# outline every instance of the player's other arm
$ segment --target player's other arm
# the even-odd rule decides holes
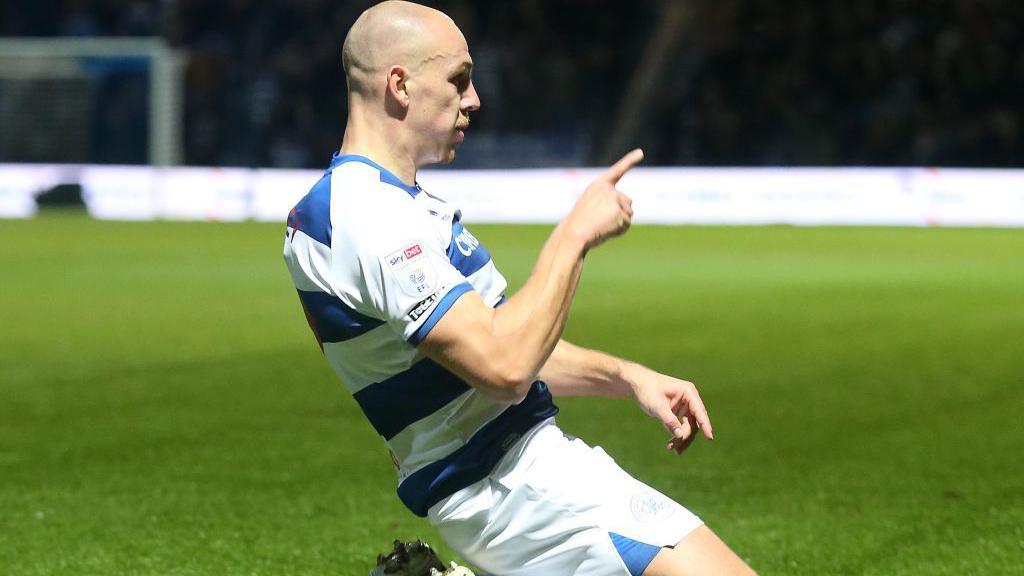
[[[698,428],[708,440],[713,438],[711,422],[696,387],[690,382],[659,373],[641,365],[600,352],[576,346],[563,340],[558,343],[539,374],[539,378],[545,381],[554,396],[583,396],[634,397],[647,414],[659,420],[672,435],[667,447],[679,454],[693,441]]]
[[[544,246],[534,270],[522,289],[497,310],[485,305],[477,293],[470,292],[461,297],[436,324],[419,346],[424,353],[484,393],[501,401],[518,402],[525,396],[535,378],[561,337],[587,251],[608,239],[623,233],[628,229],[632,216],[631,201],[615,187],[622,175],[642,159],[643,153],[635,149],[610,168],[589,186],[569,214],[556,228]]]

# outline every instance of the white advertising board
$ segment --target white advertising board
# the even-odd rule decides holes
[[[0,164],[0,218],[24,218],[33,216],[38,208],[34,198],[39,194],[61,183],[65,167],[50,165],[24,165]]]
[[[1024,170],[931,169],[924,168],[635,168],[624,177],[619,187],[632,197],[636,223],[734,225],[768,224],[829,225],[972,226],[1024,227]],[[0,217],[27,218],[36,213],[35,197],[58,184],[80,184],[89,213],[97,218],[141,220],[154,219],[236,221],[250,219],[283,223],[289,210],[324,173],[318,170],[301,170],[0,164]],[[600,169],[504,170],[423,170],[418,181],[429,192],[458,205],[467,221],[486,223],[554,223],[561,219]]]
[[[125,220],[151,220],[157,217],[156,203],[159,171],[146,167],[123,167],[89,166],[81,169],[79,176],[83,199],[91,216],[100,219]]]
[[[158,217],[173,220],[241,221],[251,218],[250,207],[252,170],[239,168],[163,168],[155,189],[155,207]]]
[[[942,226],[969,226],[1024,227],[1024,170],[937,170],[921,169],[915,171],[915,188],[924,200],[923,213],[927,224]]]
[[[252,185],[251,217],[256,220],[284,222],[289,211],[323,175],[323,171],[306,170],[259,169],[254,171]]]

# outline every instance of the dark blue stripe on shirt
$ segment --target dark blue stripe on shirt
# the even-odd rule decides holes
[[[449,290],[447,294],[442,298],[425,321],[408,339],[409,343],[415,346],[422,342],[436,324],[458,299],[461,295],[473,289],[469,282],[463,282]]]
[[[326,172],[305,197],[293,208],[288,217],[288,227],[300,230],[320,243],[330,246],[332,234],[330,217],[331,176],[333,170],[342,164],[354,161],[366,164],[378,170],[380,174],[380,181],[398,187],[414,198],[422,189],[417,185],[409,185],[405,183],[393,173],[374,161],[364,156],[351,154],[335,154]]]
[[[300,230],[305,234],[318,242],[327,246],[331,246],[332,228],[330,217],[331,183],[330,173],[328,171],[293,208],[288,217],[288,226],[294,229]]]
[[[641,576],[644,571],[660,550],[660,547],[637,541],[610,531],[609,535],[617,551],[627,568],[631,576]]]
[[[491,256],[487,249],[468,233],[460,221],[454,221],[452,228],[452,239],[447,252],[451,263],[462,275],[467,277],[482,268],[491,260]],[[460,237],[465,231],[466,235]]]
[[[338,298],[328,293],[297,290],[298,294],[304,308],[311,318],[321,343],[342,342],[359,336],[383,324],[383,321],[363,315],[345,304]]]
[[[372,384],[355,393],[354,397],[378,433],[389,440],[410,425],[435,412],[468,390],[469,386],[456,376],[428,358],[424,358],[407,370],[380,382]]]
[[[558,410],[546,385],[540,381],[536,381],[524,400],[519,404],[511,406],[475,433],[464,446],[447,456],[430,464],[407,477],[398,487],[398,495],[405,505],[418,516],[425,517],[429,508],[444,498],[486,477],[512,445],[538,423],[557,414]]]
[[[413,197],[421,190],[417,185],[411,186],[406,184],[389,171],[366,157],[357,155],[340,155],[336,154],[326,172],[305,197],[302,198],[289,214],[287,222],[288,226],[301,231],[318,242],[327,246],[331,246],[332,228],[330,218],[331,172],[345,162],[356,161],[372,166],[380,172],[380,181],[399,187]]]

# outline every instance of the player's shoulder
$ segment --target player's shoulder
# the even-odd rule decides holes
[[[351,160],[345,160],[345,156],[336,157],[327,171],[333,187],[340,188],[345,192],[351,194],[362,192],[374,192],[381,189],[380,169],[369,161]]]
[[[331,198],[330,209],[333,228],[347,240],[346,244],[366,252],[394,251],[396,243],[402,243],[404,238],[416,237],[430,230],[429,214],[415,202],[416,195],[420,193],[418,187],[405,184],[387,170],[366,159],[341,162],[333,168],[330,175]]]
[[[332,204],[336,209],[338,215],[364,219],[368,211],[382,216],[394,214],[400,217],[415,214],[415,206],[414,199],[419,191],[418,187],[405,184],[390,172],[368,159],[361,157],[353,157],[357,159],[334,163],[329,171],[332,200]],[[381,210],[388,211],[382,214]]]

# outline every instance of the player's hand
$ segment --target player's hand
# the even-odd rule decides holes
[[[712,426],[705,407],[695,386],[690,382],[661,374],[636,364],[629,364],[627,378],[631,383],[637,400],[643,410],[649,415],[659,420],[671,435],[666,448],[680,455],[696,438],[698,429],[709,441],[713,439]]]
[[[616,188],[617,184],[624,174],[643,159],[644,155],[641,149],[634,149],[609,168],[589,185],[577,202],[568,218],[572,230],[583,238],[585,245],[588,249],[599,245],[608,239],[625,233],[630,226],[633,213],[631,199]]]

